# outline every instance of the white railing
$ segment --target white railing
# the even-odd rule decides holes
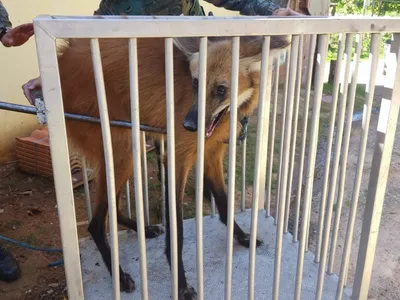
[[[357,70],[351,76],[350,67],[354,38],[356,38],[355,71],[359,63],[363,34],[372,34],[372,44],[370,52],[371,72],[364,105],[363,125],[358,165],[336,298],[341,300],[346,282],[369,125],[374,91],[381,34],[385,32],[400,33],[400,19],[386,18],[284,18],[240,17],[236,18],[200,17],[59,17],[40,16],[34,20],[36,39],[49,131],[69,299],[83,299],[84,295],[73,194],[69,169],[69,152],[55,40],[59,38],[90,38],[106,165],[113,288],[113,299],[120,299],[120,282],[116,196],[113,159],[113,148],[110,128],[99,38],[125,38],[129,44],[129,71],[131,120],[132,126],[132,150],[135,199],[144,199],[144,203],[136,200],[136,213],[139,247],[141,299],[148,299],[151,292],[146,259],[145,228],[149,223],[147,189],[142,171],[141,144],[139,111],[138,38],[165,38],[165,59],[167,134],[167,161],[165,177],[169,178],[163,196],[169,198],[165,223],[169,229],[172,283],[171,287],[172,299],[179,300],[179,285],[182,275],[179,253],[178,226],[181,215],[177,217],[181,192],[176,189],[175,170],[175,137],[174,78],[173,51],[173,37],[200,37],[199,60],[199,93],[196,180],[196,239],[197,299],[204,299],[203,246],[203,202],[204,152],[206,148],[205,131],[207,72],[207,37],[227,36],[232,38],[231,108],[238,104],[240,36],[264,36],[262,42],[258,120],[248,270],[241,270],[248,273],[248,299],[258,299],[254,289],[256,258],[256,240],[259,211],[264,209],[264,198],[260,199],[260,191],[264,190],[263,171],[268,173],[265,208],[266,216],[270,216],[272,163],[277,113],[278,72],[273,77],[267,66],[278,65],[270,50],[272,38],[277,35],[292,35],[292,41],[286,54],[287,67],[281,137],[276,215],[275,267],[273,274],[272,299],[280,298],[281,263],[283,248],[283,236],[288,230],[291,189],[293,185],[293,165],[295,158],[301,70],[302,46],[307,39],[310,45],[305,104],[300,147],[300,177],[297,190],[293,242],[298,244],[298,254],[294,287],[294,299],[301,299],[305,254],[308,248],[308,239],[323,82],[328,46],[329,35],[339,33],[341,36],[334,87],[324,180],[324,186],[317,237],[315,261],[320,263],[315,299],[323,299],[323,286],[326,267],[331,274],[336,247],[332,246],[328,262],[328,248],[337,178],[340,177],[337,210],[343,203],[343,188],[353,106],[357,81]],[[400,63],[387,87],[394,90],[381,103],[376,145],[370,177],[367,206],[364,218],[353,290],[353,299],[367,299],[376,244],[400,102]],[[236,144],[238,111],[232,108],[230,115],[228,184],[225,289],[225,299],[230,300],[236,288],[232,284],[232,260],[233,254]],[[330,160],[338,101],[340,105],[338,112],[336,149],[330,174]],[[307,133],[313,66],[315,61],[313,105],[310,131]],[[336,245],[340,213],[336,213],[331,244]],[[344,81],[339,89],[343,52],[345,73]],[[272,126],[269,117],[270,99],[273,99]],[[306,182],[304,197],[300,198],[303,176]],[[165,299],[169,299],[171,294],[165,291]],[[271,89],[271,78],[276,78]],[[270,89],[276,92],[271,98]],[[244,197],[240,208],[244,209]],[[302,213],[299,231],[300,209]],[[314,62],[314,52],[318,57]]]

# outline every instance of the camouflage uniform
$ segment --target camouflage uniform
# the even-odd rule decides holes
[[[181,15],[181,14],[194,16],[205,15],[204,11],[200,5],[198,0],[166,0],[162,1],[152,0],[101,0],[99,7],[94,13],[96,15]],[[245,1],[235,0],[204,0],[218,7],[224,8],[228,10],[237,11],[244,15],[270,15],[280,7],[271,0],[249,0]],[[0,0],[0,30],[6,27],[12,27],[7,11]]]
[[[204,15],[204,12],[198,0],[166,0],[162,1],[158,0],[102,0],[98,10],[94,12],[97,15],[179,15],[181,14],[195,16]],[[271,15],[279,6],[272,0],[205,0],[205,1],[214,5],[214,6],[224,8],[233,11],[238,11],[243,15]]]
[[[11,27],[12,25],[12,24],[9,19],[9,17],[7,11],[1,1],[0,2],[0,32],[7,27]]]
[[[99,7],[94,13],[96,15],[182,15],[180,14],[195,16],[204,15],[204,11],[200,5],[198,0],[166,0],[162,1],[158,0],[101,0]],[[247,0],[242,1],[238,0],[204,0],[218,7],[224,8],[228,10],[237,11],[244,15],[270,15],[280,7],[271,0]],[[7,11],[0,0],[0,30],[6,27],[11,27],[12,25],[9,19]]]

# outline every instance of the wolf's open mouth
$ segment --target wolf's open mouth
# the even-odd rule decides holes
[[[206,134],[206,138],[210,138],[213,133],[215,129],[218,125],[228,110],[229,106],[228,106],[219,113],[211,120],[210,124],[207,129]]]

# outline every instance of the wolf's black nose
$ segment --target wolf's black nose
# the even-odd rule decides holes
[[[195,105],[193,105],[187,113],[183,122],[183,127],[187,130],[192,132],[196,132],[197,130],[198,115],[197,106]]]
[[[192,120],[189,120],[185,119],[183,123],[183,127],[187,130],[192,132],[196,132],[197,130],[197,119],[196,121]]]

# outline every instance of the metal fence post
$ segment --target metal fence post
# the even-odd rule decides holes
[[[84,299],[81,267],[79,250],[77,229],[72,182],[72,177],[70,169],[69,155],[62,99],[60,79],[57,60],[57,56],[55,39],[35,21],[34,26],[38,57],[39,65],[43,88],[42,89],[47,112],[48,127],[50,140],[50,147],[54,177],[55,188],[58,208],[64,262],[69,299]]]
[[[396,65],[388,69],[388,78],[394,77],[394,81],[386,81],[384,96],[382,100],[378,123],[375,147],[371,169],[367,199],[363,221],[361,236],[356,269],[355,279],[353,287],[353,299],[367,299],[368,295],[369,287],[376,248],[379,229],[386,189],[387,182],[398,117],[400,102],[400,73],[399,46],[391,48],[391,52],[396,54]],[[394,39],[400,39],[400,34],[396,34]]]

